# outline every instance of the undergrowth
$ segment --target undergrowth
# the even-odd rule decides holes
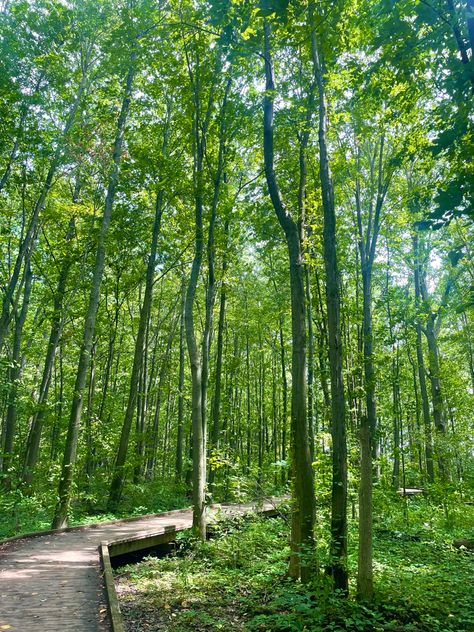
[[[157,483],[149,483],[141,485],[127,485],[119,511],[114,513],[108,512],[105,506],[107,495],[107,490],[98,490],[93,494],[82,494],[74,501],[71,511],[69,526],[73,526],[89,524],[150,513],[157,513],[189,506],[190,502],[183,489],[174,485],[165,486]],[[17,489],[8,493],[0,494],[0,539],[33,532],[50,529],[52,517],[56,500],[52,494],[47,492],[28,495]]]
[[[466,632],[474,630],[474,607],[472,591],[473,554],[455,549],[451,545],[453,536],[461,532],[468,534],[474,523],[472,507],[464,506],[463,525],[450,525],[442,522],[442,508],[436,510],[422,499],[411,505],[408,527],[405,513],[399,504],[400,513],[388,516],[386,524],[376,527],[374,554],[376,596],[372,604],[361,604],[352,598],[347,600],[333,595],[323,572],[317,573],[313,582],[304,586],[285,578],[288,555],[288,525],[284,518],[242,520],[222,525],[211,540],[203,543],[193,540],[189,534],[182,536],[180,552],[162,559],[148,558],[140,564],[119,569],[116,583],[128,632],[149,631],[183,632],[219,630],[301,632],[344,631],[349,632],[374,631]],[[355,577],[356,525],[354,521],[351,525],[350,575]],[[320,524],[318,550],[323,565],[327,537],[324,526]],[[351,584],[351,595],[356,587]]]

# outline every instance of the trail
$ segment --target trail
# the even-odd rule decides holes
[[[188,509],[153,515],[126,521],[117,521],[11,541],[0,545],[0,629],[15,632],[109,632],[111,628],[108,615],[99,554],[99,545],[129,538],[140,539],[163,533],[172,526],[178,531],[192,527],[192,511]],[[269,500],[259,505],[255,503],[215,506],[210,510],[214,514],[228,516],[242,515],[256,510],[266,512],[275,507],[275,500]]]

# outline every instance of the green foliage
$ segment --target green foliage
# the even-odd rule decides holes
[[[325,577],[321,576],[307,587],[285,578],[288,534],[288,526],[283,519],[242,520],[220,525],[209,542],[202,543],[191,540],[185,535],[180,537],[181,548],[176,555],[160,559],[149,558],[137,566],[123,567],[117,571],[117,585],[126,622],[131,625],[138,620],[171,631],[235,629],[253,631],[341,631],[351,632],[382,631],[389,626],[425,632],[466,632],[471,629],[474,611],[468,586],[472,567],[472,554],[456,551],[450,544],[454,531],[441,525],[423,528],[419,540],[407,532],[401,505],[403,501],[399,499],[398,508],[384,525],[385,529],[377,529],[375,552],[376,599],[371,606],[333,596]],[[419,520],[429,520],[436,511],[423,499],[409,510]],[[474,527],[474,512],[471,507],[469,520]],[[376,509],[386,515],[379,500]],[[392,498],[392,511],[396,504]]]
[[[25,496],[19,489],[14,492],[0,495],[0,539],[6,538],[24,533],[30,533],[41,530],[48,530],[50,526],[50,514],[52,509],[51,504],[45,504],[43,499],[36,496]]]
[[[355,525],[360,474],[359,430],[365,411],[363,288],[356,204],[368,243],[374,232],[374,212],[380,202],[380,223],[371,280],[377,427],[375,503],[377,601],[370,606],[334,599],[324,577],[306,588],[286,581],[287,534],[281,521],[226,527],[215,542],[190,545],[186,556],[157,563],[156,571],[183,597],[196,587],[194,606],[164,608],[184,626],[216,627],[287,630],[375,630],[392,621],[438,632],[469,626],[470,608],[461,593],[469,558],[448,548],[452,537],[468,533],[466,502],[473,499],[474,314],[472,50],[465,49],[470,65],[463,61],[455,26],[466,43],[469,34],[461,2],[397,0],[341,0],[304,3],[297,0],[124,1],[114,0],[11,0],[0,5],[0,178],[9,175],[0,194],[0,305],[10,313],[0,354],[1,536],[45,528],[53,511],[64,452],[106,189],[113,160],[112,149],[131,50],[136,51],[136,76],[124,136],[92,351],[85,385],[73,491],[71,524],[173,509],[191,503],[191,371],[184,337],[180,336],[183,290],[188,283],[195,239],[196,190],[202,196],[204,250],[195,299],[194,322],[198,341],[203,333],[214,260],[214,302],[207,391],[208,467],[214,475],[205,500],[238,502],[291,491],[292,330],[287,250],[265,187],[262,144],[263,25],[271,23],[275,79],[275,167],[287,212],[296,220],[304,204],[303,261],[307,274],[307,349],[312,345],[314,460],[317,514],[315,554],[321,570],[328,561],[332,478],[331,395],[316,87],[312,67],[311,29],[317,29],[328,105],[328,148],[334,186],[338,264],[341,272],[341,337],[346,408],[351,523],[349,563],[352,582],[356,573]],[[105,511],[128,397],[157,201],[163,202],[150,316],[147,325],[120,508],[115,515]],[[33,420],[43,415],[38,460],[27,486],[24,466]],[[40,403],[39,394],[52,328],[58,318],[61,332],[53,356],[48,397]],[[26,255],[33,272],[33,290],[16,355],[15,334],[24,298]],[[41,209],[11,297],[6,292],[37,204]],[[424,487],[427,498],[402,500],[394,490],[402,486]],[[433,430],[434,397],[440,388],[444,432]],[[223,304],[222,363],[218,393],[217,341],[221,300]],[[206,130],[201,174],[197,174],[196,136]],[[306,132],[306,184],[302,192],[301,149]],[[433,444],[434,480],[429,480],[427,464],[430,440]],[[223,173],[217,190],[216,177],[223,131]],[[70,127],[68,123],[82,78],[86,80]],[[66,270],[62,303],[58,306],[60,271]],[[415,269],[425,284],[421,298],[415,290]],[[434,323],[435,349],[428,347],[427,328]],[[7,425],[13,434],[12,454],[6,454]],[[213,236],[207,232],[213,207],[217,213]],[[405,617],[404,584],[411,600]],[[221,413],[214,433],[217,397]],[[308,24],[308,6],[314,11],[314,24]],[[211,592],[223,599],[213,608]],[[184,384],[179,385],[182,356]],[[183,467],[177,471],[178,447]]]
[[[172,483],[165,485],[153,482],[146,484],[128,485],[120,511],[115,513],[107,512],[105,507],[106,495],[106,487],[95,486],[87,492],[83,491],[79,493],[73,506],[70,522],[71,526],[83,525],[146,514],[162,512],[189,506],[190,502],[183,488]],[[50,529],[50,518],[56,502],[54,488],[48,491],[44,490],[33,495],[27,495],[19,489],[8,493],[0,494],[0,539],[32,532]]]

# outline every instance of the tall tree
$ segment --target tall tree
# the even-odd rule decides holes
[[[359,500],[359,547],[358,570],[358,591],[361,598],[370,599],[373,593],[372,544],[372,477],[372,457],[376,451],[376,430],[377,424],[375,382],[375,373],[373,353],[372,288],[373,265],[375,259],[377,242],[380,229],[382,209],[390,181],[390,175],[384,172],[385,135],[382,133],[376,145],[376,151],[368,160],[376,162],[376,168],[371,163],[369,173],[376,174],[375,201],[372,196],[365,202],[369,205],[365,227],[362,205],[360,175],[356,177],[355,197],[357,218],[358,238],[362,277],[363,319],[362,333],[364,360],[364,382],[366,401],[366,413],[361,418],[360,431],[361,453],[361,474]],[[360,169],[360,149],[358,149],[357,169]]]
[[[315,508],[313,481],[306,409],[306,328],[304,271],[302,247],[302,228],[304,224],[304,214],[295,221],[285,207],[275,173],[274,142],[274,102],[276,91],[273,62],[271,51],[271,23],[266,19],[264,26],[265,93],[263,106],[264,118],[264,158],[265,174],[270,197],[279,222],[285,236],[288,252],[291,295],[292,330],[292,379],[291,402],[291,443],[293,496],[291,550],[289,573],[292,577],[308,581],[311,573],[308,558],[313,542],[313,531]]]
[[[89,365],[100,295],[100,291],[105,263],[106,241],[116,194],[125,128],[131,101],[133,81],[136,70],[137,46],[134,42],[130,56],[130,62],[127,72],[121,108],[117,123],[116,131],[112,154],[112,164],[108,179],[107,191],[97,246],[90,294],[85,321],[83,338],[77,370],[66,441],[58,490],[58,501],[52,523],[52,529],[62,528],[67,525],[75,464],[77,452],[78,439],[83,403],[83,397]]]
[[[326,302],[329,346],[329,358],[331,385],[331,427],[333,456],[332,475],[331,551],[331,564],[330,571],[333,577],[335,588],[344,592],[348,592],[347,553],[347,457],[344,384],[342,372],[343,361],[340,316],[340,283],[337,253],[336,222],[333,185],[329,157],[327,135],[328,120],[326,90],[313,9],[311,4],[308,13],[308,18],[311,42],[311,51],[314,76],[319,98],[318,102],[319,122],[318,130],[319,152],[319,173],[322,199],[324,222],[323,236],[324,258],[326,277]]]
[[[158,244],[158,239],[160,231],[164,204],[164,189],[159,179],[155,200],[155,210],[150,251],[148,258],[145,280],[145,289],[140,313],[128,394],[128,399],[121,433],[109,495],[108,506],[110,510],[116,509],[120,500],[125,476],[125,467],[130,433],[136,406],[139,375],[143,362],[145,335],[150,318]],[[169,103],[166,118],[164,125],[162,148],[161,154],[163,159],[167,157],[171,110]]]

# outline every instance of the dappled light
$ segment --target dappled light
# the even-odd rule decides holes
[[[0,630],[116,630],[182,632],[233,629],[251,632],[466,632],[474,626],[474,604],[468,586],[474,546],[474,0],[0,0],[0,538],[17,538],[0,544]],[[253,509],[270,520],[229,520]]]

